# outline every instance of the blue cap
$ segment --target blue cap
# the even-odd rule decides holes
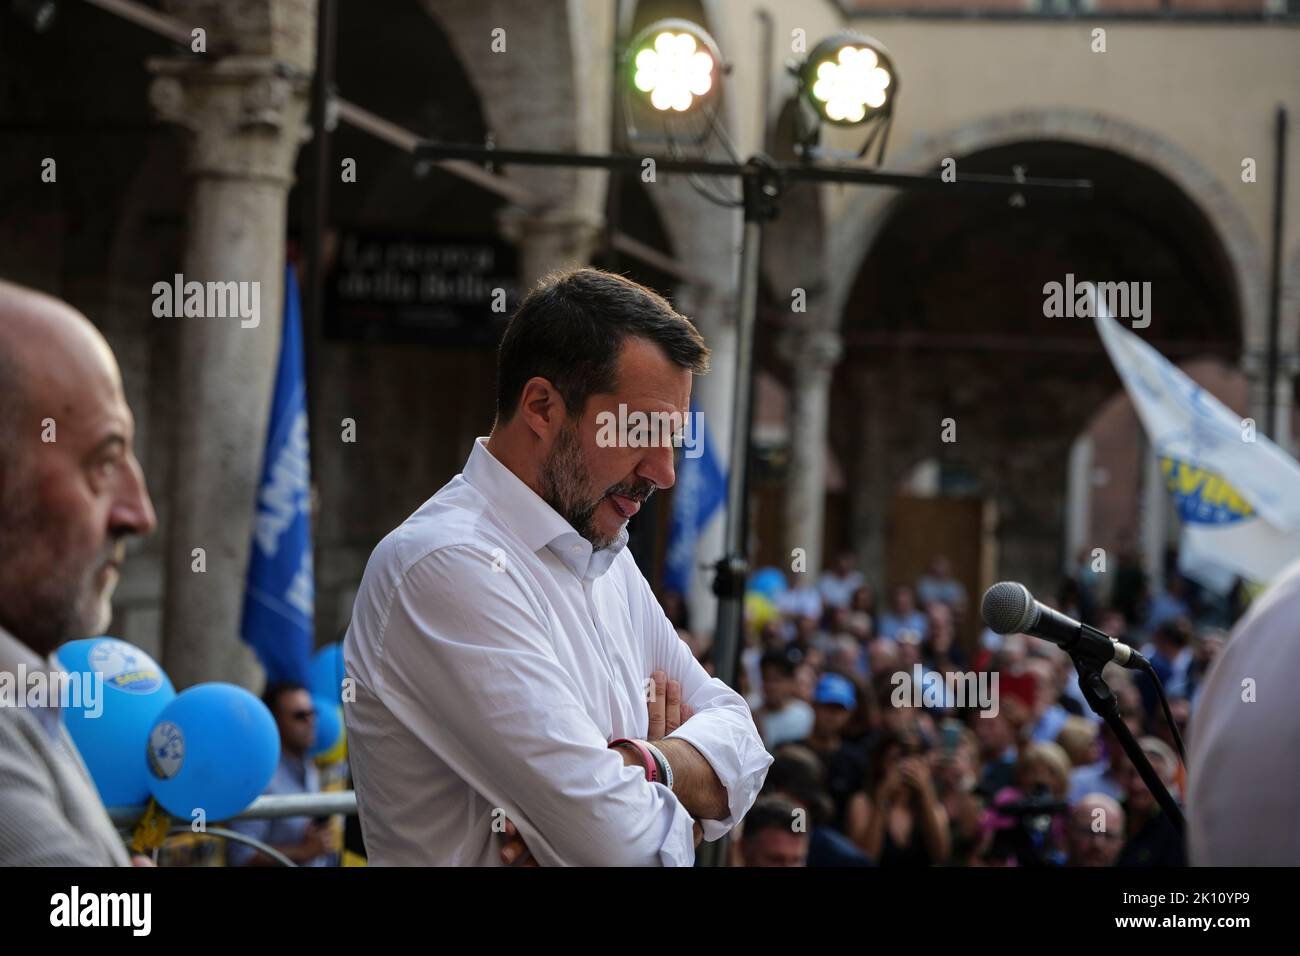
[[[818,681],[814,695],[814,702],[820,704],[838,704],[850,710],[856,709],[856,691],[852,681],[842,675],[834,673],[826,673]]]

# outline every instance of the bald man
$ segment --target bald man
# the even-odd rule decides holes
[[[55,671],[50,655],[63,642],[103,633],[111,619],[111,601],[128,537],[150,533],[157,523],[139,463],[132,450],[134,422],[124,397],[119,369],[107,341],[84,316],[60,300],[0,280],[0,670],[25,695],[19,675]],[[0,865],[127,865],[131,862],[58,715],[58,701],[44,701],[44,706],[0,706]]]
[[[1109,867],[1115,865],[1125,841],[1125,814],[1119,802],[1104,793],[1094,792],[1083,796],[1071,807],[1069,824],[1067,865],[1079,867]]]

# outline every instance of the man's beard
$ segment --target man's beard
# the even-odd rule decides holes
[[[595,520],[596,512],[603,500],[611,494],[616,494],[642,503],[657,488],[652,481],[635,481],[614,486],[594,498],[590,497],[591,480],[578,436],[576,423],[569,423],[562,428],[551,453],[541,465],[538,478],[541,497],[586,540],[598,551],[608,547],[618,538],[618,532],[611,536],[603,536],[597,530]]]
[[[33,508],[10,508],[11,502],[0,503],[0,625],[38,653],[46,655],[64,642],[102,634],[111,621],[111,598],[114,588],[99,578],[109,564],[120,556],[121,543],[110,538],[96,559],[82,566],[73,566],[50,536],[50,527]]]

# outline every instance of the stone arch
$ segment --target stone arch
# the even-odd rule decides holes
[[[1149,129],[1093,111],[1061,108],[1024,110],[987,116],[955,128],[921,136],[889,165],[910,171],[935,169],[944,157],[957,157],[1026,140],[1051,140],[1105,149],[1156,170],[1180,190],[1210,223],[1232,268],[1242,323],[1242,339],[1248,343],[1262,339],[1267,325],[1266,264],[1250,222],[1227,188],[1188,151]],[[896,191],[858,190],[832,226],[829,240],[831,296],[835,314],[841,315],[860,267],[900,197]],[[1291,287],[1300,295],[1300,275]]]
[[[527,4],[503,0],[419,0],[429,16],[442,27],[477,92],[490,130],[500,146],[604,153],[609,147],[613,5],[592,8],[567,0],[536,0]],[[588,234],[593,246],[602,222],[608,176],[604,171],[540,167],[507,167],[507,174],[533,191],[545,206],[546,217],[556,225],[580,225]],[[505,29],[507,53],[492,53],[493,30]],[[511,46],[526,42],[527,56],[510,54]]]

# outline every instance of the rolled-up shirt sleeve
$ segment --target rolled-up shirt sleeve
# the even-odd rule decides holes
[[[505,568],[486,551],[466,545],[439,549],[413,564],[397,583],[382,638],[382,686],[377,689],[396,718],[516,825],[533,855],[541,865],[692,865],[694,844],[691,817],[666,788],[647,784],[640,769],[625,766],[584,709],[553,650],[548,618],[516,570]]]
[[[710,677],[668,620],[643,577],[640,598],[643,625],[647,634],[651,670],[662,669],[669,677],[681,682],[683,699],[695,712],[687,722],[667,736],[688,741],[707,760],[727,792],[729,814],[724,820],[701,820],[704,838],[710,842],[719,839],[740,822],[757,797],[773,759],[762,743],[749,706],[741,696],[719,679]]]

